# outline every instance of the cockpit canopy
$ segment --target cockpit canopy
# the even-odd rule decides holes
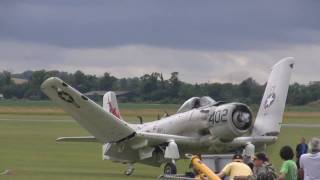
[[[216,103],[217,102],[210,97],[208,96],[204,96],[202,97],[193,97],[184,102],[182,106],[178,109],[177,113],[182,113],[190,110],[193,109],[206,106],[212,105]]]

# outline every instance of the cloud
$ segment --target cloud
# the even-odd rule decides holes
[[[238,82],[248,77],[253,77],[263,84],[267,79],[269,68],[278,60],[287,56],[295,56],[297,66],[292,80],[305,83],[319,79],[320,57],[320,25],[319,21],[320,13],[320,1],[315,0],[303,1],[299,0],[241,1],[218,1],[206,0],[202,1],[182,0],[172,1],[168,0],[158,1],[143,0],[131,1],[94,1],[78,0],[74,1],[54,0],[28,0],[24,1],[4,0],[0,2],[0,68],[18,72],[31,69],[55,69],[69,71],[82,70],[88,73],[100,75],[107,71],[118,77],[127,77],[140,76],[146,73],[161,72],[168,78],[173,71],[178,71],[182,80],[189,82]]]
[[[164,73],[165,77],[169,78],[171,72],[178,71],[182,80],[193,83],[212,82],[239,82],[249,77],[252,77],[262,83],[266,82],[271,66],[282,58],[288,56],[292,56],[296,58],[296,66],[293,77],[293,81],[306,83],[310,81],[314,81],[319,79],[320,55],[320,45],[300,46],[294,46],[282,49],[262,50],[246,50],[236,51],[232,50],[224,51],[175,49],[141,45],[131,45],[108,48],[63,48],[55,46],[31,43],[10,42],[0,42],[1,66],[0,70],[5,69],[14,70],[14,72],[19,72],[31,69],[55,69],[73,72],[79,69],[87,73],[101,75],[105,72],[109,72],[118,77],[132,77],[141,76],[147,73],[156,72],[160,72]]]
[[[214,1],[208,0],[199,2],[190,0],[165,1],[152,1],[146,0],[128,1],[68,1],[31,0],[27,1],[0,1],[0,40],[10,40],[33,43],[38,43],[71,48],[105,48],[135,44],[140,44],[148,46],[155,46],[167,48],[209,50],[239,50],[283,48],[288,45],[313,44],[320,44],[320,24],[318,18],[320,14],[319,8],[320,2],[315,0],[305,1],[298,0],[243,1],[230,2],[226,1]]]

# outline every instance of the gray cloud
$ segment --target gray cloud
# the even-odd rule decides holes
[[[161,72],[168,78],[171,72],[176,71],[180,72],[180,77],[186,82],[238,82],[248,77],[253,77],[261,83],[266,81],[271,66],[278,60],[287,56],[296,56],[297,66],[292,80],[304,83],[315,80],[319,80],[320,56],[320,1],[314,0],[303,1],[299,0],[267,1],[212,1],[170,0],[154,1],[150,0],[124,1],[95,1],[79,0],[71,1],[57,0],[53,1],[45,0],[27,0],[23,1],[3,0],[0,4],[0,70],[9,70],[16,72],[32,69],[55,69],[69,71],[81,70],[99,75],[108,72],[119,77],[129,77],[138,76],[156,71]]]
[[[238,1],[234,2],[218,1],[197,1],[183,0],[171,1],[167,0],[159,1],[140,0],[136,1],[64,1],[60,0],[54,1],[40,0],[36,1],[0,1],[0,40],[10,40],[39,43],[71,48],[110,47],[134,44],[140,44],[176,48],[223,50],[230,49],[236,50],[241,49],[263,49],[287,46],[289,44],[316,44],[320,42],[319,30],[320,2],[315,0],[305,1],[296,0],[272,1]]]
[[[293,76],[293,82],[298,82],[307,83],[311,81],[319,80],[320,54],[320,45],[308,46],[294,46],[282,49],[264,50],[255,50],[235,51],[231,50],[223,51],[176,49],[155,47],[153,46],[133,45],[109,48],[86,48],[78,49],[64,48],[40,44],[25,44],[10,42],[0,43],[1,66],[0,69],[8,69],[14,72],[19,72],[31,69],[35,70],[42,69],[54,69],[73,72],[79,69],[87,73],[101,75],[105,72],[109,72],[118,77],[132,77],[141,76],[147,73],[156,72],[162,72],[168,79],[171,72],[178,71],[182,80],[188,82],[196,83],[207,82],[230,82],[237,83],[249,77],[252,77],[262,83],[266,82],[271,67],[279,60],[287,56],[294,56],[296,61],[296,67]]]

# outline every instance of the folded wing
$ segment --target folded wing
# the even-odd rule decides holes
[[[84,128],[96,138],[100,143],[119,142],[134,137],[136,133],[129,125],[129,124],[110,113],[106,111],[100,106],[60,79],[55,77],[53,77],[46,80],[41,86],[42,91],[53,101],[57,104],[70,115]]]

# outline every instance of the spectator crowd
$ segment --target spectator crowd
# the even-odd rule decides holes
[[[220,178],[229,177],[230,180],[320,180],[320,138],[312,138],[309,144],[306,144],[305,138],[301,138],[300,143],[296,146],[295,153],[293,148],[289,146],[285,146],[280,149],[279,155],[283,162],[279,171],[277,172],[276,170],[265,153],[258,153],[250,155],[250,153],[254,152],[254,148],[251,143],[245,148],[243,154],[235,154],[233,157],[233,161],[226,165],[218,175]]]

